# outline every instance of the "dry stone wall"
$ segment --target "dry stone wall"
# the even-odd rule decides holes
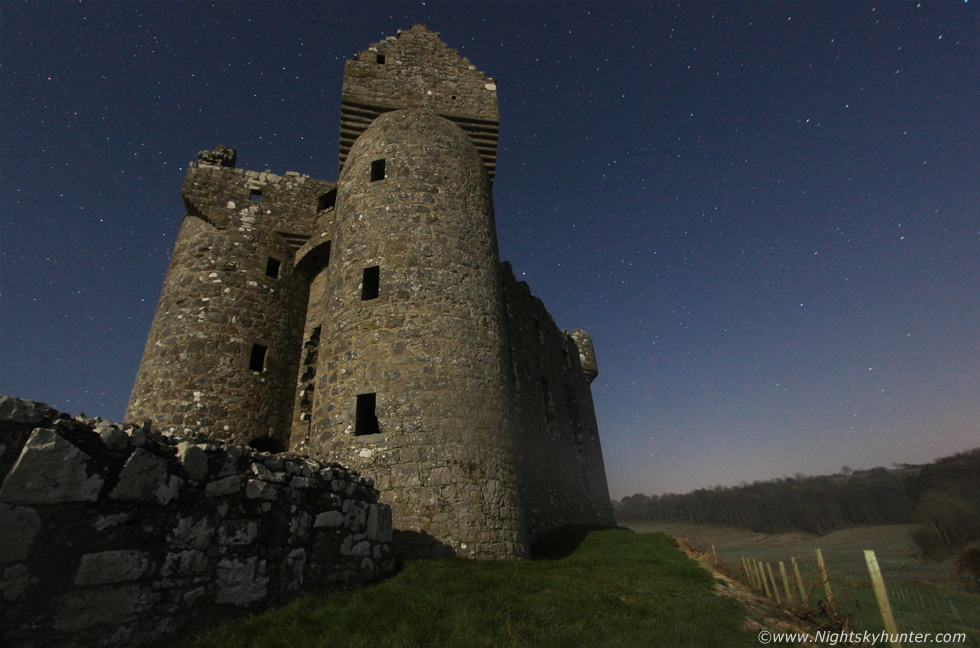
[[[390,508],[378,502],[373,482],[339,466],[320,463],[289,454],[269,454],[241,446],[209,441],[175,440],[158,436],[145,427],[121,426],[98,419],[71,418],[39,403],[0,397],[0,646],[132,646],[264,609],[309,590],[345,590],[377,579],[394,571]]]

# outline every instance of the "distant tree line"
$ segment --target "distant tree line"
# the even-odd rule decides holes
[[[632,495],[614,503],[617,520],[702,523],[742,528],[757,532],[773,533],[796,530],[820,534],[852,526],[907,523],[922,523],[915,539],[926,554],[941,557],[944,548],[957,549],[980,537],[980,447],[924,465],[903,465],[893,469],[877,468],[856,472],[845,466],[839,474],[824,476],[801,475],[728,487],[717,486],[684,494]]]

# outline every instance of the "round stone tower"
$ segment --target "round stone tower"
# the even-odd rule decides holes
[[[185,429],[264,450],[281,451],[287,447],[307,294],[306,280],[293,271],[294,243],[287,232],[305,229],[314,218],[317,196],[334,185],[296,175],[283,177],[234,168],[234,150],[222,147],[201,153],[199,160],[190,164],[182,193],[186,210],[127,411],[126,420],[152,419],[155,429],[180,436]]]
[[[400,554],[452,554],[488,558],[527,557],[530,543],[551,529],[569,524],[614,524],[589,384],[599,372],[589,334],[560,330],[542,304],[499,258],[491,189],[495,172],[499,115],[495,82],[424,27],[418,25],[372,45],[345,64],[337,184],[286,171],[284,176],[235,168],[235,151],[224,147],[204,152],[188,170],[182,193],[187,209],[127,413],[127,419],[153,418],[155,427],[231,440],[271,451],[288,450],[345,465],[375,480],[382,501],[391,506]]]
[[[423,110],[411,109],[383,113],[358,139],[349,152],[339,181],[332,251],[335,256],[327,270],[328,294],[322,327],[309,450],[374,476],[399,528],[418,531],[420,541],[433,536],[462,556],[512,556],[525,554],[514,450],[498,255],[489,175],[470,137],[453,122]]]

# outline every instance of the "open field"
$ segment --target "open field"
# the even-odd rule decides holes
[[[589,532],[571,531],[544,548],[533,561],[473,561],[453,558],[409,562],[398,574],[373,586],[345,595],[306,596],[279,610],[218,628],[195,640],[171,644],[183,648],[253,648],[333,646],[380,648],[402,646],[513,646],[568,648],[574,646],[750,647],[756,645],[755,634],[744,629],[746,610],[733,600],[715,595],[715,579],[661,534],[637,534],[623,528]]]
[[[910,531],[918,526],[913,524],[859,527],[841,530],[821,536],[799,532],[775,534],[756,533],[751,531],[706,525],[644,522],[631,522],[623,525],[639,533],[664,533],[672,537],[685,537],[696,545],[708,548],[713,544],[720,560],[732,564],[738,564],[740,556],[766,561],[788,560],[794,556],[813,556],[814,549],[820,548],[827,563],[836,572],[843,575],[866,575],[867,571],[862,550],[873,549],[886,577],[890,574],[899,582],[924,581],[946,586],[955,585],[956,579],[954,572],[955,558],[940,563],[924,562],[919,559],[919,549],[911,539]]]
[[[966,632],[970,638],[967,643],[952,645],[980,646],[980,595],[967,593],[955,587],[959,583],[954,571],[955,560],[934,563],[920,561],[918,548],[908,534],[917,525],[886,525],[845,529],[821,536],[803,533],[763,534],[744,530],[693,524],[630,522],[628,527],[640,533],[663,533],[676,538],[684,537],[693,544],[709,551],[713,545],[720,561],[736,567],[741,557],[771,563],[775,570],[779,560],[789,566],[791,557],[799,557],[812,582],[817,582],[814,564],[814,549],[820,548],[831,575],[831,585],[843,611],[860,629],[881,630],[881,621],[871,588],[863,553],[863,549],[873,549],[878,560],[901,631]]]

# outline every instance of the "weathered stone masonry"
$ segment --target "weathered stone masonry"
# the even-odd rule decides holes
[[[535,539],[553,528],[584,523],[603,523],[605,510],[609,502],[598,432],[589,384],[597,374],[591,337],[584,331],[576,329],[569,334],[556,326],[541,301],[532,295],[526,283],[515,280],[509,264],[504,263],[504,286],[515,410],[522,491],[529,533]]]
[[[346,63],[342,96],[338,182],[332,183],[291,172],[281,176],[236,169],[234,151],[225,147],[203,152],[189,168],[183,189],[186,212],[127,413],[127,420],[153,419],[155,427],[178,436],[197,433],[271,450],[289,450],[347,466],[375,479],[382,501],[391,506],[395,527],[461,555],[477,557],[525,557],[535,537],[564,524],[613,524],[589,383],[598,371],[588,334],[560,330],[542,305],[499,259],[492,194],[498,131],[497,83],[419,25],[368,47]]]
[[[294,411],[295,386],[300,357],[293,351],[301,345],[308,294],[307,282],[294,264],[294,255],[320,217],[333,211],[321,205],[330,199],[336,185],[293,173],[282,176],[233,168],[234,151],[221,146],[190,165],[182,191],[187,212],[179,234],[130,403],[128,419],[152,417],[158,429],[188,429],[241,444],[257,443],[267,449],[285,450]],[[265,349],[263,358],[253,357],[257,348]]]
[[[73,419],[38,403],[0,396],[0,645],[21,647],[132,646],[281,604],[302,591],[345,590],[391,573],[394,569],[390,508],[379,503],[371,481],[342,468],[287,454],[270,454],[222,442],[166,439],[137,426],[120,426],[98,419]]]

